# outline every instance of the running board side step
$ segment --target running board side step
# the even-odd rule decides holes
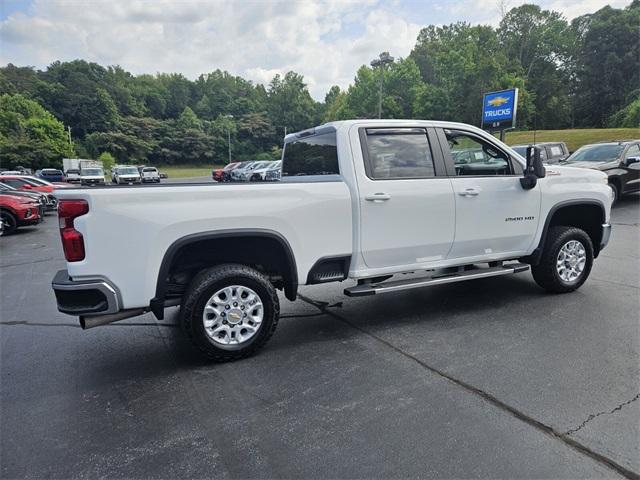
[[[401,280],[389,282],[367,283],[362,283],[344,290],[344,294],[351,297],[365,296],[393,292],[417,288],[469,280],[492,277],[529,271],[529,264],[514,263],[505,265],[487,268],[480,268],[463,271],[457,273],[445,275]]]

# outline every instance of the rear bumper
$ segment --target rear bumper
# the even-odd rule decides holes
[[[76,316],[89,315],[104,315],[116,313],[121,309],[121,303],[119,293],[116,287],[106,279],[86,279],[75,281],[70,277],[67,270],[60,270],[56,274],[52,281],[52,287],[56,296],[58,310],[63,313]]]
[[[610,239],[611,233],[611,225],[609,224],[603,224],[602,227],[602,236],[600,244],[600,250],[604,249],[608,244]]]

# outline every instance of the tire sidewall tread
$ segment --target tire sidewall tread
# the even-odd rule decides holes
[[[4,227],[2,234],[4,236],[10,235],[16,231],[18,227],[18,224],[16,216],[12,213],[8,211],[2,211],[0,215],[3,217],[10,219],[11,223],[11,225],[7,226]]]
[[[555,226],[550,228],[547,235],[543,252],[539,264],[532,267],[532,274],[534,279],[539,286],[552,293],[565,293],[573,291],[579,288],[587,279],[589,275],[593,264],[594,254],[593,244],[588,234],[583,230],[575,227],[559,226]],[[556,267],[557,257],[562,246],[571,240],[577,240],[581,242],[586,251],[586,264],[581,276],[575,282],[567,283],[560,278]]]
[[[194,276],[183,299],[180,315],[182,327],[192,343],[207,359],[219,362],[224,362],[236,360],[252,355],[268,341],[275,331],[278,323],[280,307],[277,292],[265,275],[250,267],[239,264],[224,264],[205,269]],[[206,302],[214,293],[225,285],[245,285],[252,289],[260,296],[264,309],[263,322],[259,331],[256,335],[246,346],[233,350],[226,350],[215,345],[207,336],[202,321],[202,311]]]

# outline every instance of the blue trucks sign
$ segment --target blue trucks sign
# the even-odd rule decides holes
[[[482,129],[493,130],[503,130],[515,127],[518,96],[518,88],[495,92],[485,93],[483,99],[482,124]]]

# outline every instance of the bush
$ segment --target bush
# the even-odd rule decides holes
[[[608,122],[608,126],[614,128],[636,128],[640,127],[640,97],[610,117]]]

